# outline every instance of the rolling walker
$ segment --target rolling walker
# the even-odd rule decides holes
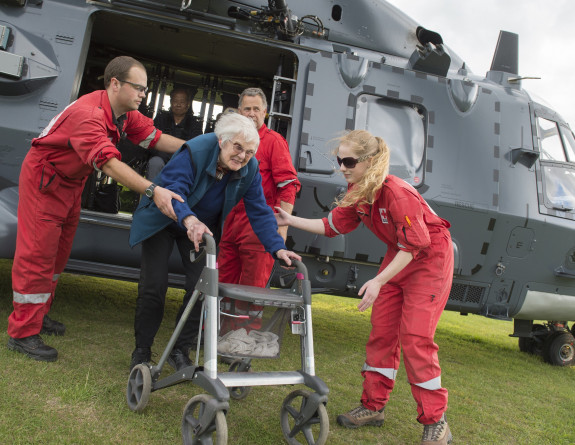
[[[326,407],[329,391],[326,384],[315,374],[311,304],[311,288],[305,265],[298,261],[293,261],[296,271],[296,277],[290,289],[272,289],[241,285],[219,283],[216,261],[216,246],[213,237],[204,234],[206,264],[189,301],[157,365],[139,364],[132,369],[128,381],[126,394],[127,404],[132,411],[140,412],[147,406],[151,392],[189,381],[203,388],[209,394],[202,394],[192,397],[184,408],[182,420],[182,436],[184,444],[209,444],[226,445],[228,440],[226,415],[230,408],[229,399],[244,399],[252,386],[293,385],[303,384],[311,390],[298,389],[290,393],[283,401],[280,412],[280,423],[284,437],[288,444],[324,445],[330,430]],[[160,379],[162,369],[194,305],[202,303],[202,320],[196,352],[195,364]],[[278,356],[284,329],[289,321],[293,334],[300,335],[301,370],[293,371],[252,372],[250,359]],[[261,329],[248,332],[244,329],[238,329],[220,337],[221,319],[235,315],[221,310],[221,301],[242,301],[262,307],[273,314],[263,321]],[[226,349],[219,354],[233,360],[228,372],[218,373],[218,340],[220,349]],[[199,367],[199,361],[202,331],[204,335],[204,365]]]

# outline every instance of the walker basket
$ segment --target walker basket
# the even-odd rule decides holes
[[[272,291],[268,288],[258,288],[236,285],[228,285],[220,283],[220,293],[223,297],[220,302],[219,318],[218,355],[231,357],[270,358],[278,358],[280,354],[280,349],[287,323],[290,319],[292,310],[301,305],[302,301],[301,297],[288,290],[276,290]]]

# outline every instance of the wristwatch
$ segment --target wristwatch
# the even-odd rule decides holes
[[[151,183],[149,187],[145,189],[145,194],[148,198],[152,199],[154,194],[154,190],[157,186],[156,184],[152,183]]]

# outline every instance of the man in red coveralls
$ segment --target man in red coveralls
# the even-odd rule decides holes
[[[267,102],[264,92],[258,88],[248,88],[240,94],[238,109],[240,113],[254,121],[260,137],[260,144],[256,154],[262,178],[262,185],[267,203],[272,208],[279,207],[291,214],[297,193],[301,187],[294,167],[286,140],[278,133],[268,128],[264,122],[267,111]],[[218,264],[220,282],[265,287],[273,268],[274,260],[265,250],[253,231],[247,217],[242,200],[230,213],[226,219],[219,248]],[[235,301],[235,315],[245,315],[257,320],[262,307],[251,305],[247,302]],[[250,324],[235,318],[228,321],[231,328],[259,328],[260,322],[256,321]],[[285,242],[287,235],[287,226],[278,229]],[[226,302],[224,302],[224,312],[226,312]]]
[[[121,56],[111,60],[104,72],[105,89],[82,96],[54,118],[38,137],[34,139],[22,166],[19,184],[18,228],[12,276],[14,310],[8,319],[9,349],[19,352],[39,361],[55,361],[58,355],[57,350],[45,344],[38,333],[64,334],[65,326],[47,317],[59,277],[67,262],[80,216],[82,191],[87,178],[95,168],[133,190],[151,197],[163,213],[175,219],[171,199],[183,199],[170,191],[155,185],[135,172],[121,161],[121,156],[115,145],[123,136],[146,149],[151,147],[168,152],[175,152],[185,141],[164,134],[155,128],[152,120],[137,111],[147,92],[147,74],[144,66],[132,57]]]

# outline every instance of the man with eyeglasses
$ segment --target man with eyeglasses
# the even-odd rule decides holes
[[[272,209],[277,206],[291,214],[297,193],[301,187],[291,157],[287,142],[280,134],[268,128],[264,122],[267,111],[267,102],[264,92],[259,88],[247,88],[240,94],[238,106],[239,113],[251,119],[258,130],[260,143],[256,156],[262,178],[262,185],[267,203]],[[240,202],[230,213],[225,223],[223,235],[219,247],[218,263],[219,267],[219,280],[224,283],[229,283],[265,287],[272,271],[275,259],[267,253],[252,229],[246,213],[244,203]],[[261,307],[244,302],[237,301],[234,310],[237,315],[250,315],[252,323],[238,322],[234,319],[227,320],[229,329],[246,328],[259,329],[261,322]],[[279,233],[285,241],[287,237],[287,226],[279,228]]]
[[[87,178],[94,170],[100,171],[133,190],[150,197],[161,211],[170,218],[176,218],[171,199],[183,201],[180,196],[142,177],[121,161],[121,155],[115,146],[124,136],[144,149],[152,148],[173,153],[183,144],[183,140],[164,134],[155,128],[152,121],[137,111],[148,90],[146,69],[139,61],[127,56],[120,56],[109,62],[104,73],[105,89],[84,95],[67,107],[51,121],[38,137],[32,140],[31,147],[22,165],[19,184],[18,228],[12,276],[14,310],[8,319],[9,349],[22,353],[38,361],[56,361],[58,354],[57,350],[45,344],[39,334],[62,335],[66,331],[63,324],[50,319],[47,315],[50,309],[59,277],[67,263],[80,217],[82,191]]]

